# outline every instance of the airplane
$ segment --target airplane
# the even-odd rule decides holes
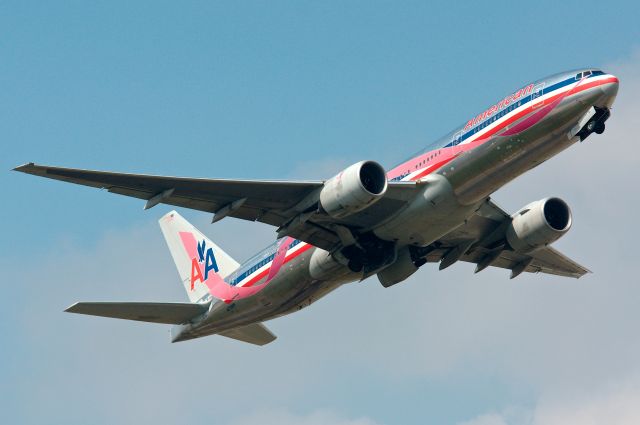
[[[618,91],[619,78],[595,68],[584,68],[553,75],[518,88],[405,161],[387,171],[376,161],[366,160],[355,163],[326,181],[273,181],[170,177],[97,171],[28,164],[17,167],[16,171],[97,188],[146,201],[145,209],[164,204],[213,213],[212,223],[230,217],[269,224],[276,228],[276,242],[240,264],[173,210],[158,220],[189,299],[189,303],[117,302],[79,302],[68,308],[68,312],[173,325],[170,337],[173,343],[215,334],[258,345],[268,344],[277,338],[262,322],[305,308],[344,284],[376,275],[385,288],[404,281],[426,263],[439,263],[440,271],[460,261],[476,263],[476,274],[490,266],[511,270],[511,279],[525,272],[580,278],[590,271],[549,246],[569,231],[573,220],[568,203],[555,196],[530,203],[511,215],[491,201],[491,195],[503,185],[592,134],[602,134]]]

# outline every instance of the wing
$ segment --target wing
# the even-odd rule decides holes
[[[161,303],[139,302],[79,302],[71,306],[64,311],[68,312],[105,317],[156,323],[173,324],[182,324],[204,313],[208,310],[208,304],[184,303]]]
[[[579,278],[591,271],[550,247],[542,248],[528,255],[521,254],[504,248],[504,232],[510,220],[510,215],[488,199],[466,223],[452,232],[446,235],[431,246],[426,257],[427,261],[434,262],[442,261],[444,268],[451,264],[445,261],[449,253],[459,249],[463,255],[450,257],[456,260],[460,260],[477,264],[476,273],[489,266],[493,266],[512,270],[511,278],[515,277],[523,272],[535,273],[539,272],[561,276]]]
[[[213,213],[215,221],[228,216],[246,220],[263,222],[277,227],[285,234],[330,251],[339,245],[340,239],[335,229],[336,225],[346,226],[355,233],[366,231],[402,208],[415,196],[417,184],[412,182],[390,182],[385,197],[365,210],[341,220],[332,219],[326,216],[307,216],[306,211],[310,208],[309,199],[314,199],[313,194],[322,188],[323,181],[269,181],[190,178],[132,174],[44,166],[30,163],[14,169],[24,173],[107,190],[114,193],[146,200],[145,210],[161,203]]]

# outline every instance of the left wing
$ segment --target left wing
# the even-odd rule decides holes
[[[401,209],[415,196],[417,184],[413,182],[388,182],[388,188],[384,197],[367,209],[342,219],[333,219],[324,215],[305,215],[309,207],[304,201],[323,187],[324,181],[279,181],[190,178],[120,173],[45,166],[29,163],[14,169],[29,174],[102,189],[118,194],[146,200],[145,210],[161,203],[213,213],[215,221],[228,216],[251,221],[257,221],[276,226],[288,235],[329,251],[340,244],[334,225],[346,226],[355,233],[368,229]]]
[[[539,272],[561,276],[579,278],[591,271],[549,246],[545,247],[528,254],[521,254],[505,248],[504,232],[510,220],[510,215],[490,200],[487,200],[466,223],[443,237],[430,246],[429,251],[425,258],[430,262],[436,262],[441,261],[441,269],[458,260],[477,264],[476,273],[489,266],[493,266],[512,270],[511,277],[513,278],[524,272],[538,273]],[[463,254],[450,256],[454,262],[444,261],[450,253],[454,253],[457,248]]]

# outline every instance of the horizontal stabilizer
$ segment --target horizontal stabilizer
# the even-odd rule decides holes
[[[209,306],[208,304],[184,303],[161,303],[139,302],[80,302],[71,306],[65,310],[67,312],[97,316],[140,321],[147,322],[169,324],[182,324],[206,312]]]
[[[252,324],[219,333],[219,335],[245,342],[261,346],[269,343],[275,340],[277,337],[266,328],[266,326],[261,323]]]

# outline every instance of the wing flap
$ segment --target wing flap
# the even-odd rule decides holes
[[[540,268],[540,271],[545,273],[578,278],[592,272],[590,270],[583,266],[551,247],[547,247],[532,254],[533,261],[531,266]]]
[[[79,302],[74,304],[65,310],[66,312],[112,318],[131,320],[155,323],[172,324],[183,324],[204,313],[208,310],[208,304],[183,303],[161,303],[139,302]]]
[[[253,324],[218,333],[219,335],[260,346],[265,345],[273,341],[277,338],[264,324],[260,323]]]

